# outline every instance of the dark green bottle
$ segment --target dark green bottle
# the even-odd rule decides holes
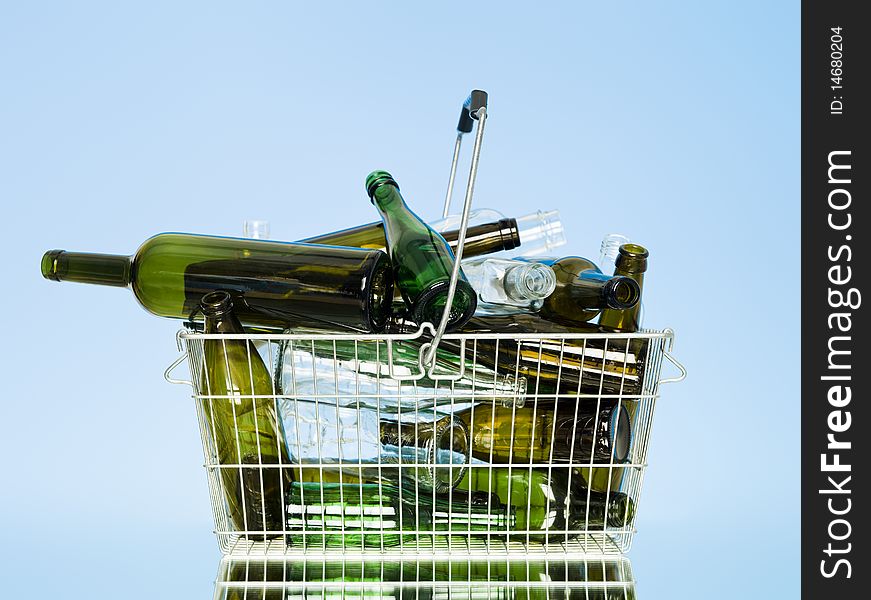
[[[630,244],[621,245],[616,262],[615,275],[630,278],[637,283],[639,290],[639,300],[648,261],[649,253],[647,249],[637,244]],[[598,324],[607,330],[623,332],[634,332],[638,330],[640,325],[639,321],[641,306],[640,301],[633,306],[625,309],[611,308],[603,310]]]
[[[498,372],[518,378],[525,377],[529,387],[539,394],[608,394],[637,395],[641,393],[649,344],[647,339],[555,339],[522,338],[525,333],[543,334],[603,333],[603,329],[594,324],[583,323],[567,326],[551,322],[533,314],[520,313],[508,315],[477,315],[468,321],[462,331],[470,333],[490,333],[511,334],[517,338],[495,340],[484,338],[467,341],[463,350],[460,340],[442,338],[438,348],[470,359],[474,355],[476,362]],[[393,315],[387,330],[394,333],[412,333],[417,329],[399,315]],[[428,341],[428,335],[420,338],[417,343]]]
[[[578,257],[565,257],[557,260],[537,260],[552,267],[556,276],[557,284],[553,293],[545,299],[540,312],[541,316],[551,321],[568,325],[590,321],[604,309],[625,310],[636,306],[640,298],[640,287],[632,278],[618,275],[610,276],[603,274],[595,264],[586,259]]]
[[[570,472],[567,467],[545,467],[531,469],[527,467],[494,467],[483,465],[474,465],[469,468],[455,495],[462,497],[464,490],[495,495],[516,509],[516,525],[511,539],[550,542],[559,542],[574,537],[583,532],[620,529],[630,526],[634,518],[635,504],[627,494],[620,492],[605,493],[586,489],[582,476]]]
[[[390,257],[393,264],[395,284],[399,290],[413,320],[419,323],[428,322],[438,326],[442,318],[455,259],[453,252],[443,237],[432,229],[408,208],[399,191],[398,184],[388,172],[374,170],[366,179],[367,193],[382,215]],[[477,295],[460,270],[447,326],[448,330],[462,327],[474,313],[477,303]]]
[[[463,257],[472,257],[517,248],[521,238],[516,218],[504,218],[497,221],[468,227],[463,253]],[[383,222],[376,222],[299,240],[306,243],[348,246],[385,250],[387,246]],[[441,233],[452,249],[456,249],[460,230],[450,230]]]
[[[203,419],[211,440],[232,528],[241,532],[249,532],[249,540],[275,537],[283,531],[282,497],[290,482],[290,469],[279,465],[289,465],[284,438],[274,398],[253,398],[274,394],[269,372],[251,341],[242,339],[204,339],[203,344],[203,363],[199,392],[208,397],[201,400]],[[205,319],[204,328],[206,334],[232,334],[245,333],[234,313],[232,301],[227,292],[212,292],[202,297],[201,308]]]
[[[236,315],[245,325],[278,327],[305,326],[375,332],[382,330],[390,313],[393,291],[390,262],[386,254],[377,250],[174,233],[163,233],[150,238],[131,256],[68,252],[57,250],[47,252],[42,259],[42,276],[55,281],[72,281],[130,288],[144,309],[159,316],[188,319],[197,309],[200,298],[209,291],[226,290],[233,295]]]
[[[308,533],[289,534],[286,539],[290,545],[314,547],[335,546],[367,547],[396,546],[406,542],[413,546],[417,531],[422,537],[429,533],[464,533],[481,534],[507,532],[514,526],[513,512],[489,493],[443,495],[430,492],[418,492],[412,487],[380,484],[309,483],[294,482],[290,486],[286,501],[287,529]]]

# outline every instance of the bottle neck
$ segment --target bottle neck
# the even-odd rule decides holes
[[[610,276],[604,274],[596,268],[582,271],[575,280],[570,283],[570,295],[583,307],[611,308],[618,310],[623,310],[634,307],[640,299],[641,290],[638,282],[629,277],[620,275]]]
[[[69,281],[120,287],[127,287],[132,281],[132,262],[131,257],[119,255],[88,253],[67,252],[62,250],[54,250],[46,253],[43,257],[41,267],[43,276],[47,279],[55,281]]]
[[[519,246],[521,242],[517,221],[512,218],[505,218],[495,222],[472,226],[467,228],[463,252],[463,256],[467,258],[505,250],[511,250]],[[442,232],[443,236],[454,251],[458,247],[459,229]]]
[[[503,281],[503,287],[507,295],[513,300],[534,302],[543,300],[552,294],[556,287],[556,277],[553,270],[550,266],[538,263],[521,263],[507,268]]]

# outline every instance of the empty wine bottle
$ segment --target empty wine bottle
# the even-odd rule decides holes
[[[516,510],[514,534],[509,538],[520,541],[559,542],[575,537],[580,533],[613,529],[622,529],[630,526],[634,517],[634,502],[627,494],[620,492],[603,493],[587,489],[581,477],[570,473],[567,467],[536,468],[476,466],[470,467],[465,478],[454,493],[462,499],[464,490],[494,494]]]
[[[383,547],[400,545],[405,540],[413,545],[418,533],[460,533],[487,534],[507,531],[514,526],[514,513],[490,493],[450,495],[419,494],[413,487],[398,487],[385,484],[338,484],[293,482],[287,495],[287,529],[299,531],[285,537],[289,545],[315,547],[344,546]]]
[[[556,289],[556,277],[553,270],[550,266],[538,263],[496,258],[480,258],[462,262],[463,269],[470,283],[478,294],[479,301],[476,314],[497,314],[525,310],[533,312],[540,309],[544,301]]]
[[[636,282],[639,292],[639,301],[649,254],[647,249],[637,244],[630,243],[620,246],[619,253],[616,261],[615,276],[630,278]],[[603,310],[599,320],[599,325],[603,328],[611,331],[628,332],[634,332],[638,330],[640,325],[640,316],[641,306],[639,302],[632,306],[623,308],[617,307],[610,307]]]
[[[279,536],[283,528],[282,501],[284,491],[290,483],[290,470],[282,466],[290,463],[285,450],[285,442],[273,397],[254,398],[273,394],[270,374],[252,343],[243,339],[223,339],[205,338],[203,342],[203,359],[200,389],[202,394],[209,397],[201,400],[203,419],[213,443],[219,476],[232,525],[236,530],[247,532],[250,540]],[[234,313],[231,298],[227,292],[214,292],[204,295],[200,305],[205,318],[204,328],[206,334],[236,334],[245,332]]]
[[[276,389],[295,399],[352,408],[368,408],[379,410],[382,415],[409,413],[419,410],[434,409],[442,414],[448,414],[475,402],[494,401],[506,406],[522,406],[526,400],[527,382],[525,377],[515,377],[513,373],[500,373],[476,363],[470,356],[464,361],[450,351],[439,349],[436,354],[436,367],[439,373],[451,375],[451,380],[440,380],[416,376],[421,373],[421,342],[401,340],[306,340],[283,340],[277,352]],[[294,333],[315,333],[315,330],[293,329]]]
[[[279,401],[279,410],[291,462],[307,470],[314,464],[325,472],[339,472],[371,482],[379,481],[397,483],[404,481],[422,490],[449,491],[462,480],[469,458],[469,432],[464,422],[449,416],[438,419],[422,411],[407,416],[421,419],[416,423],[400,423],[382,418],[377,410],[344,408],[321,402],[305,402],[282,397]]]
[[[623,463],[629,455],[632,435],[629,413],[621,403],[613,400],[587,400],[577,402],[564,400],[545,401],[521,408],[508,408],[492,403],[483,403],[456,413],[453,418],[463,420],[471,434],[471,453],[473,457],[493,464],[530,463]]]
[[[507,339],[476,339],[467,341],[465,347],[457,340],[443,337],[438,348],[469,359],[474,355],[476,363],[503,373],[513,373],[535,383],[538,394],[621,394],[625,396],[641,394],[649,340],[645,339],[618,339],[604,338],[574,339],[522,338],[525,333],[552,334],[603,333],[601,327],[587,323],[576,324],[570,327],[550,322],[537,315],[522,313],[509,315],[476,315],[464,326],[464,333],[507,333],[518,337]],[[415,328],[399,314],[394,314],[388,325],[388,331],[395,333],[410,333]],[[423,334],[418,343],[425,342],[429,337]]]
[[[497,218],[490,222],[478,224],[468,227],[463,255],[469,257],[517,248],[520,243],[522,232],[518,230],[518,221],[512,218]],[[331,233],[311,237],[300,241],[307,243],[336,245],[385,250],[387,246],[383,222],[362,225]],[[453,250],[457,248],[459,231],[455,229],[443,232],[442,235]]]
[[[203,294],[217,290],[228,290],[233,295],[236,315],[244,324],[278,327],[296,326],[328,327],[366,332],[380,332],[388,318],[393,297],[393,285],[390,262],[385,252],[363,249],[174,233],[163,233],[148,239],[133,256],[78,253],[55,250],[47,252],[42,259],[42,276],[55,281],[72,281],[130,288],[141,305],[150,312],[159,316],[188,319],[194,313]]]
[[[366,187],[368,195],[381,214],[384,223],[388,249],[394,270],[395,285],[399,290],[412,318],[418,323],[428,322],[436,325],[440,323],[445,308],[455,257],[450,247],[443,237],[432,229],[410,210],[400,194],[398,185],[391,175],[384,171],[374,171],[366,178]],[[474,313],[477,302],[477,296],[460,269],[455,294],[449,311],[447,326],[448,330],[462,327]]]
[[[557,279],[556,288],[544,301],[540,313],[545,318],[551,321],[568,325],[590,321],[606,308],[622,310],[636,306],[640,298],[640,288],[634,279],[620,275],[610,276],[604,275],[595,264],[586,259],[578,257],[566,257],[556,260],[539,258],[539,262],[552,266]]]

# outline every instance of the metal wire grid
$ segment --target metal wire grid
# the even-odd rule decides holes
[[[598,556],[556,560],[513,559],[465,560],[411,560],[387,561],[370,557],[366,560],[274,560],[226,557],[221,561],[215,587],[215,600],[286,598],[396,598],[413,599],[458,598],[524,598],[596,600],[630,599],[635,597],[635,581],[629,561],[621,557]]]
[[[403,359],[402,344],[415,344],[421,355],[426,348],[422,330],[413,335],[208,335],[186,331],[178,336],[186,347],[200,427],[219,546],[226,555],[283,555],[302,552],[310,556],[387,554],[425,556],[444,552],[484,555],[614,554],[628,551],[635,530],[630,519],[620,526],[609,524],[607,507],[603,523],[590,523],[592,486],[586,486],[586,514],[574,524],[548,528],[545,537],[540,529],[488,525],[483,531],[471,528],[471,517],[466,528],[454,524],[448,533],[420,521],[419,511],[412,517],[396,509],[386,520],[367,522],[361,495],[355,512],[353,498],[342,497],[342,514],[330,514],[323,502],[323,491],[302,499],[303,513],[316,517],[286,525],[282,531],[251,530],[233,523],[226,504],[221,469],[259,470],[261,486],[265,469],[293,469],[298,475],[314,473],[314,481],[356,481],[368,478],[374,470],[379,492],[386,488],[384,472],[398,473],[398,488],[410,491],[410,504],[436,505],[437,491],[420,486],[419,471],[447,468],[450,480],[455,469],[484,470],[492,483],[493,469],[507,469],[508,494],[499,500],[523,511],[523,499],[511,495],[512,473],[546,472],[549,479],[558,471],[567,473],[568,486],[596,476],[604,493],[620,492],[629,496],[637,512],[655,402],[661,383],[683,379],[685,371],[668,353],[674,336],[670,330],[632,334],[449,334],[442,343],[454,347],[459,360],[455,373],[439,372],[439,362],[426,369],[418,359],[416,369]],[[322,439],[315,439],[316,459],[277,465],[225,463],[218,461],[213,428],[206,418],[205,403],[227,400],[228,396],[212,395],[204,378],[204,345],[208,340],[248,339],[254,341],[273,373],[271,394],[250,396],[272,402],[311,403],[317,421],[340,405],[353,411],[367,403],[380,424],[382,417],[421,419],[421,404],[454,415],[458,406],[470,405],[472,430],[478,424],[473,412],[500,400],[511,412],[532,407],[532,440],[538,411],[562,403],[596,403],[596,422],[592,430],[599,431],[599,410],[605,402],[627,407],[634,436],[626,461],[575,460],[576,432],[572,432],[570,458],[560,464],[535,462],[531,457],[525,461],[511,459],[495,465],[492,459],[482,466],[456,462],[409,461],[363,464],[363,460],[321,456]],[[324,357],[333,370],[324,375],[312,361],[312,383],[334,381],[326,390],[307,389],[303,395],[296,387],[303,375],[292,370],[282,385],[280,358],[298,350]],[[494,385],[506,378],[518,385],[508,399],[482,383],[492,376]],[[664,357],[681,371],[679,378],[659,379]],[[545,512],[553,523],[562,504],[548,496]],[[644,349],[634,372],[629,366],[631,344]],[[361,391],[362,364],[371,368],[365,375],[375,390]],[[339,380],[353,373],[352,389],[340,389]],[[574,374],[577,390],[560,386]],[[508,370],[500,352],[513,357],[513,369]],[[552,384],[546,388],[541,377],[547,370]],[[514,423],[512,418],[510,451],[514,452]],[[355,437],[359,441],[363,437],[358,420]],[[532,500],[532,485],[528,486],[527,504]],[[343,437],[338,422],[336,439]],[[478,363],[492,364],[491,370]]]

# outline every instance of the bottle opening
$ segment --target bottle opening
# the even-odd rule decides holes
[[[373,199],[377,189],[386,184],[389,184],[393,186],[398,190],[399,186],[390,173],[381,170],[377,170],[372,172],[367,176],[365,184],[368,196]]]
[[[203,313],[209,315],[218,315],[232,310],[233,303],[230,294],[225,291],[214,291],[206,294],[201,298],[200,305]]]
[[[640,287],[636,281],[628,277],[620,276],[610,279],[605,288],[605,298],[609,307],[614,309],[623,310],[634,307],[640,299],[641,293]]]
[[[508,296],[516,300],[527,300],[532,301],[543,300],[552,294],[556,287],[556,275],[550,266],[538,263],[529,263],[509,268],[504,277],[503,286]]]
[[[44,278],[54,281],[60,281],[57,272],[57,258],[65,252],[62,250],[52,250],[45,253],[41,262],[41,271]]]
[[[613,450],[613,458],[614,462],[619,463],[625,462],[629,455],[632,438],[631,420],[625,407],[621,405],[618,410],[612,411],[609,422],[611,438],[611,443]]]
[[[434,488],[439,492],[448,492],[458,485],[465,475],[470,456],[469,447],[469,430],[461,420],[447,417],[441,424],[437,424],[432,446],[432,455],[430,459],[433,465],[433,472]]]
[[[391,314],[394,292],[394,288],[391,264],[386,254],[380,252],[381,260],[374,270],[370,287],[371,292],[364,305],[364,319],[368,318],[368,326],[372,332],[379,332],[384,329]]]

